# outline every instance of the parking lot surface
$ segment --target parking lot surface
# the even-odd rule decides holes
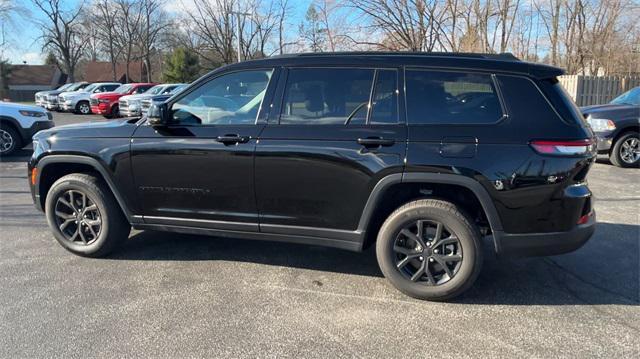
[[[33,207],[27,185],[26,164],[30,150],[0,159],[0,357],[288,357],[323,358],[356,357],[575,357],[637,357],[640,352],[640,169],[619,169],[600,159],[588,176],[595,197],[599,225],[593,238],[582,248],[571,254],[546,258],[506,259],[488,258],[476,284],[464,296],[451,303],[422,302],[404,296],[389,285],[377,267],[374,250],[358,253],[311,246],[152,232],[133,232],[124,247],[105,259],[89,259],[71,255],[55,242],[43,215]],[[59,125],[103,118],[55,113],[54,120]]]

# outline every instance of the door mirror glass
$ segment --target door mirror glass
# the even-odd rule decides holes
[[[147,119],[150,125],[155,126],[165,126],[168,122],[166,114],[167,114],[167,105],[163,103],[164,104],[152,104],[149,108],[147,114]]]

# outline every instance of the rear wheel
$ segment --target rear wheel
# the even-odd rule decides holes
[[[64,248],[75,254],[90,257],[99,257],[108,254],[127,238],[130,231],[130,226],[109,189],[102,181],[93,176],[85,174],[71,174],[61,178],[53,184],[47,195],[45,206],[46,217],[56,239]]]
[[[76,105],[75,112],[81,114],[86,115],[91,113],[91,110],[89,102],[85,101],[81,101]]]
[[[376,245],[376,252],[379,265],[386,278],[400,291],[415,298],[438,301],[450,299],[459,295],[468,289],[475,281],[481,269],[483,257],[480,235],[476,227],[454,204],[445,201],[428,199],[411,202],[399,208],[385,221],[380,230]]]
[[[18,149],[22,148],[21,138],[17,131],[13,127],[9,125],[0,124],[0,156],[8,155],[12,153]]]
[[[619,167],[640,167],[640,137],[638,133],[634,132],[630,132],[623,135],[615,142],[610,154],[610,161],[615,165]]]

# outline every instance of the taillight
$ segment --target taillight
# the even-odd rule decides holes
[[[557,155],[561,156],[572,155],[581,155],[586,154],[592,151],[593,141],[590,139],[585,139],[583,140],[555,141],[556,140],[535,140],[530,142],[530,144],[534,150],[541,154],[550,155]]]
[[[577,223],[579,225],[585,224],[589,222],[589,221],[593,215],[593,213],[595,212],[591,211],[589,213],[584,215],[580,217]]]

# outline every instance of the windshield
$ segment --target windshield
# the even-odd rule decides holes
[[[72,84],[72,86],[67,90],[70,91],[74,91],[78,90],[87,86],[87,84],[85,83],[74,83],[76,84]]]
[[[180,85],[176,86],[173,90],[171,90],[170,94],[176,94],[180,92],[188,86],[186,85],[182,84],[184,85]]]
[[[61,91],[62,91],[66,90],[71,87],[72,84],[70,83],[63,85],[56,90]]]
[[[88,86],[81,91],[86,92],[90,92],[94,90],[95,88],[99,86],[99,84],[92,84]]]
[[[119,94],[123,94],[129,92],[129,91],[133,86],[129,84],[125,84],[127,85],[122,85],[115,89],[114,92]]]
[[[159,94],[165,87],[165,85],[156,85],[145,92],[145,94],[149,94],[154,95]]]
[[[624,93],[616,98],[609,103],[613,104],[617,104],[619,105],[623,104],[636,105],[640,105],[640,87],[636,87],[636,88],[630,90]]]

